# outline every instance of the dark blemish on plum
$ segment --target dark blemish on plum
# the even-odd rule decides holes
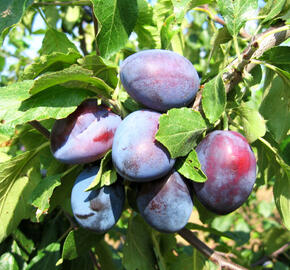
[[[98,200],[91,200],[90,203],[90,207],[93,211],[97,212],[103,210],[105,207],[105,205]]]
[[[158,212],[159,209],[159,212],[162,208],[166,208],[165,204],[159,201],[159,202],[154,201],[156,200],[152,200],[149,207],[150,210],[153,210]]]
[[[125,160],[123,164],[124,164],[124,167],[126,171],[130,171],[134,173],[134,174],[138,174],[139,169],[139,165],[137,161],[133,160]]]
[[[80,219],[86,219],[94,215],[94,213],[89,213],[91,214],[83,215],[79,214],[75,214],[76,217]]]
[[[108,130],[110,131],[105,132],[100,135],[93,138],[93,141],[96,142],[107,142],[114,137],[114,131],[112,130]]]

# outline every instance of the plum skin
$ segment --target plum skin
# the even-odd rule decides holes
[[[101,189],[84,192],[94,179],[99,169],[100,168],[96,166],[91,168],[86,169],[77,177],[71,193],[71,205],[74,216],[80,226],[94,231],[98,233],[103,233],[111,229],[117,222],[121,215],[125,200],[125,195],[124,186],[117,182],[109,186],[103,186]]]
[[[112,113],[109,108],[99,105],[98,104],[96,99],[88,99],[78,106],[76,110],[66,118],[57,120],[53,126],[50,138],[51,144],[51,151],[55,158],[64,163],[73,164],[89,163],[103,157],[107,151],[111,149],[114,135],[118,126],[122,121],[119,115]]]
[[[155,135],[158,129],[160,113],[148,110],[139,110],[128,115],[122,122],[117,129],[114,137],[112,149],[112,161],[118,173],[123,177],[131,181],[142,182],[151,181],[160,178],[168,173],[172,168],[176,160],[170,158],[168,151],[160,143],[155,140]]]
[[[131,97],[138,102],[149,108],[157,111],[164,112],[172,108],[177,108],[186,106],[193,101],[200,84],[198,75],[195,69],[189,60],[182,56],[174,52],[166,50],[156,50],[146,50],[133,54],[125,59],[120,68],[120,78],[123,85],[126,90]]]
[[[206,173],[208,180],[204,183],[193,182],[193,187],[196,195],[200,202],[207,208],[213,212],[219,214],[227,214],[239,208],[247,199],[251,192],[256,179],[256,160],[253,151],[245,138],[237,132],[231,131],[213,131],[206,136],[198,145],[196,150],[202,169]]]
[[[163,178],[149,183],[142,183],[136,199],[138,208],[140,213],[149,225],[161,232],[172,233],[176,232],[183,228],[187,223],[190,217],[192,211],[193,205],[189,189],[179,173],[172,171],[170,174]]]

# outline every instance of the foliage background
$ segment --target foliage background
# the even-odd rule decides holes
[[[198,96],[203,98],[193,104],[194,109],[173,109],[161,118],[157,139],[167,147],[173,157],[178,157],[178,170],[190,180],[205,181],[201,172],[188,164],[192,162],[200,168],[193,149],[206,133],[214,129],[225,129],[236,130],[244,134],[251,144],[258,161],[257,182],[251,195],[245,204],[234,213],[224,216],[216,216],[209,212],[196,201],[191,222],[186,226],[226,260],[235,262],[249,269],[257,268],[288,269],[289,262],[290,192],[290,139],[289,135],[290,117],[289,109],[290,55],[287,39],[289,35],[289,1],[283,0],[258,1],[254,0],[160,0],[151,4],[144,0],[39,1],[23,0],[0,1],[0,25],[2,46],[0,50],[0,231],[0,269],[133,269],[218,269],[215,265],[201,254],[198,246],[193,247],[186,244],[176,235],[158,233],[149,227],[132,208],[134,192],[127,186],[128,201],[122,217],[116,226],[103,237],[79,228],[71,217],[70,192],[75,179],[83,166],[68,166],[60,163],[51,156],[48,139],[39,132],[39,123],[50,131],[55,119],[66,117],[84,100],[90,97],[98,97],[123,116],[141,107],[127,95],[118,80],[118,69],[120,61],[136,51],[152,48],[170,49],[187,57],[194,65],[200,76],[202,86]],[[92,188],[115,181],[117,176],[110,162],[110,152],[101,162],[101,172],[92,184]],[[271,43],[270,37],[281,38],[282,45]],[[42,42],[41,48],[35,52],[36,44],[41,38]],[[183,135],[175,136],[181,130]],[[260,49],[267,46],[266,52]],[[254,54],[261,51],[262,55]]]

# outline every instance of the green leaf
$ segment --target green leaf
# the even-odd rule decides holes
[[[290,196],[289,192],[290,188],[290,167],[285,164],[286,163],[280,165],[282,166],[284,171],[282,173],[281,177],[276,179],[274,186],[273,192],[276,205],[284,224],[289,231],[290,229]]]
[[[19,107],[22,101],[29,97],[29,95],[28,91],[31,86],[33,82],[34,81],[23,81],[25,82],[20,82],[12,84],[6,87],[0,88],[0,120],[2,121],[0,124],[0,133],[4,134],[9,135],[13,134],[15,126],[7,125],[7,121],[8,121],[8,123],[10,118],[19,117],[19,113],[17,113]],[[5,123],[6,127],[4,129],[4,125]]]
[[[267,151],[263,151],[265,152],[269,151],[273,157],[268,161],[268,167],[272,166],[272,164],[278,165],[280,167],[275,170],[275,182],[273,190],[276,206],[279,212],[283,222],[287,229],[289,230],[290,226],[290,198],[289,194],[290,180],[290,167],[284,161],[279,154],[277,149],[272,141],[271,145],[270,140],[261,139],[262,147],[266,148]]]
[[[168,17],[173,14],[173,5],[171,0],[159,0],[154,6],[153,13],[154,11],[154,19],[156,22],[159,30],[161,29],[163,24],[167,17]]]
[[[108,58],[115,53],[124,47],[130,35],[133,30],[137,20],[138,14],[137,0],[90,0],[93,4],[94,9],[94,13],[101,27],[99,32],[97,36],[97,42],[100,53],[102,57]]]
[[[190,3],[195,1],[189,0],[171,0],[173,5],[173,9],[177,24],[181,24],[184,19],[187,12],[191,7]]]
[[[139,0],[137,1],[138,5],[138,11],[139,9],[138,17],[134,30],[138,36],[138,47],[142,49],[149,49],[160,48],[160,41],[159,34],[156,23],[155,22],[153,18],[153,9],[151,5],[145,0]]]
[[[39,52],[41,56],[42,55],[48,55],[53,53],[58,52],[66,54],[71,50],[76,51],[74,52],[78,53],[78,49],[76,47],[67,37],[64,32],[59,32],[53,28],[49,28],[46,33],[42,43],[42,46]]]
[[[248,107],[246,103],[242,103],[240,106],[235,109],[239,117],[238,121],[239,121],[243,128],[243,132],[249,143],[253,142],[259,138],[264,136],[266,132],[266,124],[263,118],[258,111],[252,108]]]
[[[269,12],[265,15],[267,15],[262,22],[263,23],[265,23],[271,20],[277,16],[282,11],[284,6],[286,2],[286,0],[269,0],[267,4],[268,7],[270,7]]]
[[[0,40],[0,45],[5,36],[3,35],[7,34],[9,28],[15,24],[19,22],[25,11],[28,7],[33,1],[34,0],[12,0],[8,1],[0,1],[0,31],[1,35]]]
[[[178,172],[187,178],[196,182],[205,182],[207,179],[206,175],[205,175],[201,169],[201,165],[198,159],[198,158],[197,154],[195,150],[192,150],[186,158],[184,158],[177,160],[175,167],[177,168]]]
[[[46,6],[42,9],[44,9],[45,16],[48,23],[52,28],[57,28],[56,26],[57,22],[60,18],[60,15],[59,15],[57,6]],[[32,25],[32,22],[30,22],[29,25]]]
[[[176,26],[176,20],[174,14],[170,15],[172,16],[167,17],[162,26],[161,29],[160,33],[161,37],[161,48],[164,49],[169,49],[171,44],[171,40],[173,39],[174,35],[178,33],[179,31],[179,27]]]
[[[21,247],[25,252],[27,254],[31,254],[34,249],[35,249],[34,244],[34,242],[30,239],[25,236],[18,228],[13,234],[13,237],[16,241]]]
[[[102,159],[100,164],[100,168],[96,176],[93,181],[90,185],[85,191],[87,191],[95,189],[99,189],[104,186],[108,186],[114,183],[117,179],[117,175],[116,170],[113,165],[112,162],[111,151],[110,151],[106,153],[106,154]]]
[[[289,86],[285,82],[285,81],[276,75],[269,85],[265,92],[265,95],[259,110],[261,114],[267,122],[266,123],[268,129],[274,137],[277,142],[281,142],[286,135],[289,130],[290,126],[290,118],[289,103],[290,97]]]
[[[162,253],[161,252],[160,243],[161,237],[160,233],[153,230],[151,232],[151,236],[153,244],[153,248],[156,258],[158,266],[160,270],[166,270],[166,265],[165,258],[164,258]]]
[[[3,270],[18,270],[19,268],[19,267],[16,260],[12,254],[8,252],[7,252],[3,254],[2,254],[0,258],[0,269]]]
[[[233,236],[229,235],[227,232],[223,232],[216,229],[210,227],[206,227],[196,224],[192,223],[188,223],[186,226],[187,229],[194,230],[198,230],[211,233],[212,234],[222,237],[225,237],[230,239],[234,239]]]
[[[47,213],[48,210],[50,205],[49,201],[55,188],[61,184],[60,180],[62,174],[58,174],[58,175],[49,176],[42,179],[32,193],[30,198],[31,202],[32,205],[37,208],[36,215],[37,220],[39,220],[39,217],[43,214]]]
[[[193,148],[195,144],[195,140],[207,127],[205,122],[200,113],[188,108],[182,108],[178,109],[170,109],[167,113],[162,115],[159,120],[159,129],[157,133],[155,138],[165,146],[168,150],[172,158],[174,158],[187,155]]]
[[[209,4],[213,2],[213,0],[192,0],[190,4],[190,8],[192,9],[199,6],[206,4]]]
[[[39,250],[37,254],[30,262],[27,268],[25,269],[30,270],[41,270],[45,269],[48,270],[52,270],[59,269],[59,267],[56,267],[56,263],[58,260],[60,256],[60,244],[58,243],[52,243],[43,249]]]
[[[63,246],[62,255],[62,259],[64,259],[71,260],[76,258],[87,252],[95,245],[97,245],[98,241],[102,239],[104,235],[99,235],[91,231],[81,228],[76,229],[78,230],[74,230],[70,232],[66,238]]]
[[[0,71],[2,71],[4,69],[5,65],[5,58],[1,56],[0,57]]]
[[[71,81],[80,81],[90,84],[95,87],[90,89],[100,95],[104,95],[106,97],[110,97],[110,94],[113,93],[113,89],[109,86],[102,80],[96,77],[93,77],[92,71],[83,68],[77,65],[72,65],[72,66],[63,70],[43,75],[36,79],[30,90],[30,94],[34,95],[48,88],[53,86]]]
[[[83,68],[88,69],[93,71],[93,75],[101,79],[111,86],[111,87],[116,88],[118,82],[117,73],[118,66],[117,66],[113,63],[98,56],[94,55],[89,55],[84,58],[79,60],[79,61]]]
[[[239,33],[240,29],[244,26],[248,19],[249,19],[255,16],[258,8],[258,1],[256,0],[218,0],[217,2],[221,13],[225,20],[227,29],[228,29],[232,36],[237,36]]]
[[[79,104],[84,100],[92,96],[94,94],[88,90],[80,89],[70,89],[60,86],[56,86],[43,91],[29,98],[29,89],[34,81],[24,81],[24,82],[12,84],[8,87],[0,88],[0,120],[4,120],[4,123],[0,124],[0,133],[12,135],[16,126],[34,120],[39,120],[39,121],[51,118],[59,119],[65,117],[74,111]]]
[[[262,235],[265,245],[265,248],[266,254],[271,254],[280,248],[284,245],[288,243],[289,243],[290,233],[290,232],[282,228],[272,228],[269,230],[264,232]]]
[[[204,85],[204,88],[202,94],[202,107],[205,114],[211,123],[214,123],[221,116],[225,109],[226,101],[226,97],[225,88],[220,74],[213,79]]]
[[[80,7],[76,6],[68,6],[66,10],[65,15],[63,19],[63,23],[65,27],[65,29],[69,32],[70,32],[74,29],[73,28],[78,21],[80,21],[81,16],[81,12]]]
[[[38,153],[50,144],[46,143],[34,150],[28,151],[0,164],[0,240],[1,243],[9,234],[15,230],[21,220],[30,216],[32,208],[28,203],[28,201],[32,192],[40,180],[40,177],[38,165],[32,163],[36,158]]]
[[[152,270],[156,269],[155,266],[156,260],[153,249],[153,245],[151,235],[151,230],[147,224],[144,221],[140,215],[136,215],[130,219],[127,231],[125,244],[123,250],[123,263],[124,267],[128,270],[144,269],[148,270]]]
[[[259,59],[268,63],[276,66],[282,69],[288,70],[289,72],[290,68],[290,63],[289,59],[290,55],[290,47],[286,46],[276,46],[278,47],[274,47],[265,52]]]
[[[22,76],[22,80],[28,80],[33,79],[40,75],[42,73],[46,71],[52,66],[56,66],[56,64],[60,70],[68,65],[76,64],[76,60],[82,56],[77,52],[73,50],[69,49],[70,50],[66,53],[58,52],[53,52],[49,55],[43,55],[36,59],[34,63],[26,67],[24,71]]]

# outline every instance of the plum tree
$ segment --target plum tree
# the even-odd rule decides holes
[[[81,104],[75,111],[66,118],[62,119],[56,121],[52,129],[51,136],[51,150],[55,158],[62,162],[71,164],[78,163],[86,163],[94,161],[102,157],[112,146],[113,138],[118,125],[122,122],[120,116],[110,111],[110,109],[104,106],[98,105],[97,100],[95,99],[88,99]]]
[[[239,133],[232,131],[213,131],[204,138],[198,145],[196,149],[198,156],[200,162],[203,170],[207,176],[207,181],[203,183],[194,182],[193,185],[197,197],[204,206],[216,213],[221,214],[226,214],[232,212],[243,204],[251,192],[256,178],[256,159],[246,139]]]
[[[124,206],[125,196],[124,186],[118,182],[115,183],[109,186],[104,186],[100,189],[85,192],[85,190],[93,180],[98,172],[99,168],[95,166],[84,170],[77,178],[72,190],[71,197],[71,205],[74,216],[78,223],[83,227],[94,231],[98,233],[106,232],[114,226],[120,217]]]
[[[149,181],[160,178],[168,173],[174,165],[175,160],[170,158],[168,151],[158,142],[155,139],[155,135],[158,129],[160,113],[155,112],[148,110],[140,110],[132,113],[125,118],[120,125],[117,130],[114,137],[112,149],[112,161],[118,173],[125,178],[132,181],[143,182]]]
[[[166,111],[171,108],[178,107],[182,107],[188,105],[194,98],[199,87],[199,78],[197,73],[191,62],[184,57],[171,51],[154,49],[156,50],[146,50],[134,54],[125,59],[120,68],[120,78],[123,85],[126,90],[133,99],[147,107],[159,111]]]
[[[138,208],[144,219],[154,228],[159,231],[171,233],[176,232],[183,228],[187,223],[192,211],[193,205],[189,189],[179,173],[173,171],[162,179],[147,183],[142,183],[136,199]]]

